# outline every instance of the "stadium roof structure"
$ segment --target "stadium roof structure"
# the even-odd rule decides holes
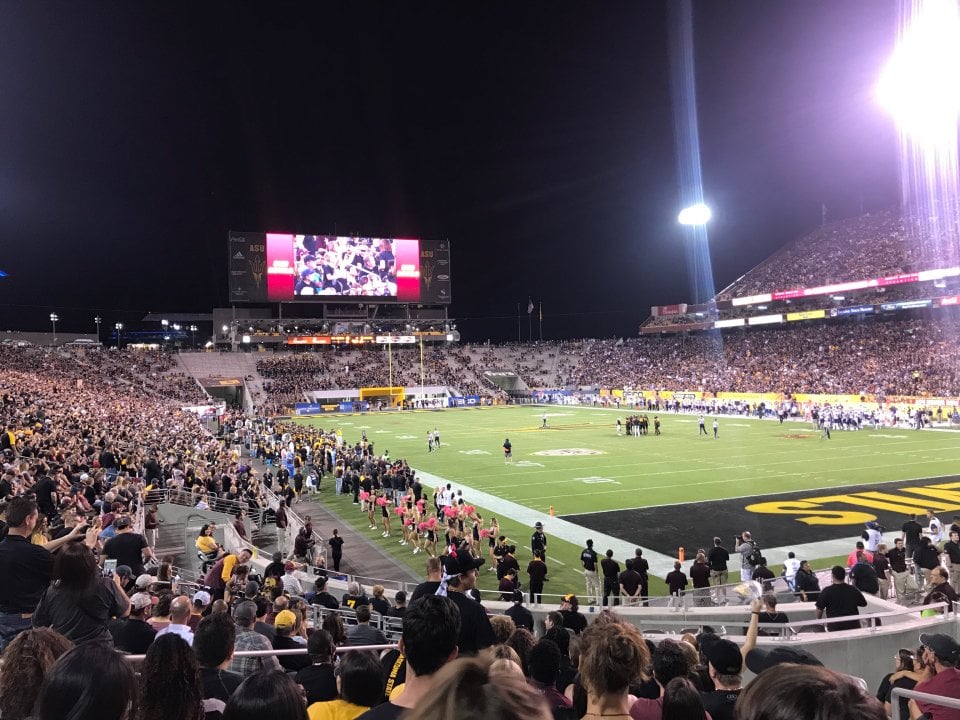
[[[164,320],[177,323],[186,323],[209,322],[213,322],[213,317],[212,313],[156,313],[150,312],[141,320],[144,322],[160,322]]]

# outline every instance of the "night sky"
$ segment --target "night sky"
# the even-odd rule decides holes
[[[0,328],[47,330],[49,312],[59,312],[62,330],[94,332],[93,316],[133,323],[147,312],[206,312],[227,302],[227,230],[309,232],[450,239],[453,251],[453,306],[464,339],[516,339],[516,303],[543,302],[545,338],[635,335],[650,306],[690,300],[679,209],[670,67],[671,35],[666,2],[546,3],[268,3],[54,2],[0,1],[0,271]],[[818,226],[823,202],[832,220],[898,204],[897,133],[871,96],[874,83],[896,37],[896,4],[891,0],[694,2],[697,87],[705,194],[715,213],[710,238],[718,291],[783,244]]]

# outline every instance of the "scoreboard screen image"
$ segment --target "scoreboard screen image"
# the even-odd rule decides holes
[[[410,238],[382,238],[278,233],[246,233],[230,232],[230,302],[341,302],[347,299],[367,299],[371,302],[432,304],[444,304],[451,302],[450,279],[450,251],[448,242],[430,243]]]

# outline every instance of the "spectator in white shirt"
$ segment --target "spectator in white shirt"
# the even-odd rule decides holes
[[[290,595],[302,596],[304,591],[299,579],[293,574],[296,570],[296,566],[292,561],[287,561],[284,567],[285,573],[281,580],[284,592]]]
[[[190,599],[186,596],[180,595],[171,602],[170,611],[170,624],[158,632],[156,637],[158,638],[166,634],[176,634],[185,640],[188,644],[192,646],[194,634],[188,624],[191,614],[191,604]]]

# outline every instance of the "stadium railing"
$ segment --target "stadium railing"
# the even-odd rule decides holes
[[[288,557],[292,552],[296,537],[305,524],[304,520],[293,510],[287,507],[288,526],[284,538],[283,551]],[[311,536],[315,539],[314,559],[321,558],[322,566],[326,567],[327,562],[326,545],[326,540],[314,531]],[[262,488],[269,509],[275,511],[284,500],[278,496],[268,487]]]
[[[874,632],[881,628],[889,628],[881,621],[896,618],[915,620],[921,618],[920,613],[924,611],[934,611],[939,614],[930,620],[952,621],[953,617],[949,609],[950,602],[944,602],[910,608],[840,617],[791,621],[787,623],[760,623],[758,627],[764,636],[785,639],[794,639],[801,635],[824,632],[825,625],[846,621],[859,621],[866,624],[859,631]],[[703,619],[694,614],[680,619],[671,619],[660,617],[644,621],[642,614],[630,614],[631,620],[647,635],[678,635],[697,627],[694,632],[698,632]],[[717,621],[711,620],[705,624],[719,625],[719,635],[741,636],[745,633],[730,631],[727,626],[745,630],[749,623],[748,606],[732,606],[732,609],[742,608],[745,614]],[[622,614],[624,610],[640,610],[638,606],[618,606],[610,609]]]
[[[234,653],[233,657],[237,658],[246,657],[289,656],[305,655],[308,654],[306,644],[301,648],[276,650],[242,651]],[[346,646],[339,646],[335,648],[334,653],[340,653],[359,651],[379,651],[397,649],[397,644],[386,644],[382,645]],[[146,659],[146,655],[124,655],[126,659],[133,662],[140,662]]]
[[[960,699],[953,698],[925,693],[898,687],[892,689],[891,698],[891,702],[892,720],[910,720],[902,715],[900,711],[900,698],[919,700],[942,707],[960,711]]]

